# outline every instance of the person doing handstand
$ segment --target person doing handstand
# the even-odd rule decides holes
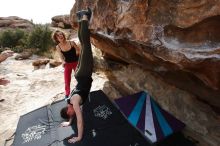
[[[79,58],[79,62],[75,73],[75,77],[77,81],[76,87],[72,91],[67,101],[68,102],[67,106],[62,109],[61,109],[60,113],[62,118],[67,119],[70,121],[61,123],[62,126],[69,126],[72,122],[74,116],[76,115],[77,123],[78,135],[75,137],[70,138],[68,141],[70,143],[74,143],[81,140],[83,136],[83,121],[82,112],[80,106],[84,104],[89,95],[90,89],[92,84],[93,60],[92,52],[91,48],[90,39],[90,32],[88,27],[90,18],[91,16],[91,11],[88,7],[88,10],[84,10],[77,13],[78,19],[80,20],[79,22],[79,26],[78,35],[82,48],[81,47],[81,52]]]

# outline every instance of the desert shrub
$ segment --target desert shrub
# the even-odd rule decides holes
[[[10,48],[16,52],[20,52],[27,48],[31,49],[35,49],[31,51],[35,52],[33,53],[43,54],[43,52],[45,52],[49,51],[49,49],[55,45],[51,37],[52,32],[49,28],[48,25],[36,24],[33,28],[32,30],[26,31],[28,30],[18,29],[8,29],[0,33],[0,47],[5,48],[5,47],[9,47]]]
[[[8,47],[12,48],[17,46],[17,45],[21,46],[25,46],[25,41],[24,41],[26,36],[27,36],[26,32],[23,30],[19,29],[11,30],[13,29],[8,29],[6,30],[2,32],[1,31],[0,38],[0,46],[4,47]]]
[[[33,30],[30,33],[27,39],[27,47],[32,48],[36,48],[38,50],[37,53],[44,52],[48,50],[49,50],[50,47],[54,45],[54,44],[51,38],[52,31],[49,29],[47,25],[44,25],[38,24],[36,25],[35,25]]]

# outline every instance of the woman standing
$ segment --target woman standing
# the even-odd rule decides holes
[[[53,38],[56,43],[57,43],[56,50],[57,50],[59,54],[61,59],[62,59],[62,63],[64,68],[64,73],[65,91],[65,99],[67,99],[70,93],[70,88],[71,78],[72,70],[74,70],[75,72],[78,62],[78,57],[80,52],[80,48],[78,47],[74,41],[71,41],[67,40],[65,35],[62,31],[56,30],[53,34]]]

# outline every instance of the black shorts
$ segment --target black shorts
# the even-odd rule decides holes
[[[82,100],[81,105],[84,104],[89,95],[90,90],[85,91],[87,90],[77,90],[76,88],[74,89],[73,89],[70,96],[72,97],[74,94],[78,94],[81,98]],[[70,102],[70,97],[67,101],[68,104],[72,104]]]
[[[71,91],[70,97],[71,97],[75,94],[77,94],[81,96],[82,100],[81,105],[84,104],[89,95],[92,83],[92,81],[93,81],[91,77],[81,77],[79,78],[80,77],[76,78],[77,82],[77,84],[75,88]],[[69,99],[67,101],[70,105],[70,99]]]

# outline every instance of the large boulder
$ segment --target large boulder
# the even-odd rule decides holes
[[[111,0],[90,0],[89,3],[93,13],[92,19],[90,23],[90,28],[92,31],[92,43],[103,52],[104,58],[108,58],[112,62],[116,62],[125,66],[130,66],[130,72],[122,72],[117,76],[115,76],[112,69],[108,69],[107,72],[113,83],[121,86],[118,90],[125,94],[142,89],[148,90],[154,95],[162,97],[167,91],[159,89],[163,87],[158,84],[158,94],[154,93],[152,88],[146,85],[146,82],[159,82],[154,78],[147,80],[145,76],[138,84],[135,79],[126,84],[125,80],[130,80],[134,73],[132,67],[136,66],[142,68],[144,72],[139,72],[141,77],[141,75],[150,72],[155,76],[170,85],[170,91],[174,91],[174,88],[180,92],[184,91],[191,96],[181,94],[181,100],[175,103],[177,94],[171,94],[173,104],[182,104],[187,105],[186,113],[189,115],[182,119],[195,135],[199,135],[200,145],[206,145],[215,146],[220,143],[219,138],[219,132],[218,125],[220,106],[220,56],[220,1],[212,0],[199,0],[195,1],[183,0],[141,0],[137,1],[131,0],[123,0],[119,1]],[[76,16],[75,14],[78,10],[86,8],[82,1],[77,0],[71,11],[70,18],[73,27],[77,28]],[[172,112],[169,102],[164,102],[162,105]],[[181,110],[177,110],[174,114],[179,115],[183,114]],[[204,111],[198,116],[194,116],[198,110]],[[196,106],[188,105],[188,101],[195,102]],[[194,123],[192,121],[202,119],[201,123]],[[120,82],[121,77],[127,78]],[[140,87],[138,88],[134,87],[137,83]],[[214,122],[214,127],[209,124]],[[208,119],[210,114],[212,118]],[[109,63],[111,67],[113,63]],[[162,101],[157,101],[162,104]],[[190,98],[187,100],[184,98]]]
[[[20,53],[19,53],[15,55],[15,60],[22,60],[29,59],[32,55],[33,53],[29,51],[25,51]]]
[[[71,28],[71,23],[70,22],[69,15],[60,15],[52,17],[52,21],[51,25],[54,27],[59,27],[60,28],[67,29]]]

